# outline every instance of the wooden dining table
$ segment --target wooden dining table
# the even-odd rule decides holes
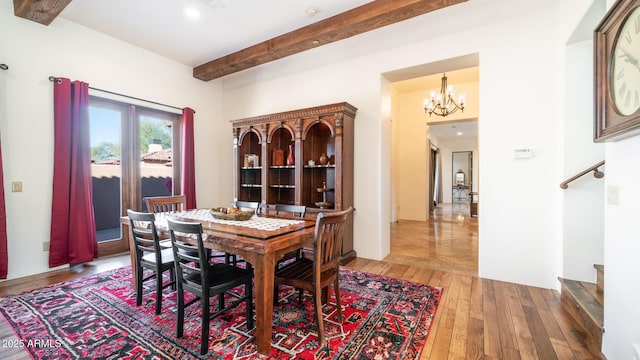
[[[241,226],[236,222],[212,220],[203,213],[209,210],[192,210],[170,214],[156,214],[156,223],[160,234],[168,231],[158,219],[165,215],[183,221],[196,221],[201,223],[205,235],[204,244],[206,248],[238,255],[252,265],[254,269],[254,293],[256,320],[256,335],[257,349],[260,354],[266,355],[270,352],[273,318],[274,272],[277,261],[289,252],[313,245],[315,226],[315,220],[286,218],[294,223],[283,226],[278,222],[279,217],[260,215],[257,220],[278,225],[276,229],[266,229]],[[130,250],[135,249],[131,238],[128,217],[122,217],[121,222],[124,226],[123,235],[129,238]],[[132,278],[135,282],[135,254],[131,250]],[[195,243],[194,239],[184,239],[185,242]]]

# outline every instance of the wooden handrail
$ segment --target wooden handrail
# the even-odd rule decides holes
[[[605,175],[604,174],[603,172],[598,170],[599,167],[604,166],[605,162],[604,160],[600,162],[571,177],[560,184],[560,188],[563,189],[567,189],[569,183],[586,174],[590,172],[590,171],[594,171],[594,177],[597,178],[601,178]]]

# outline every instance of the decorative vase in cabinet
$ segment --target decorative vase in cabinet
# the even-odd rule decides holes
[[[273,162],[272,160],[273,166],[283,166],[284,164],[284,150],[278,149],[277,149],[273,151]]]
[[[322,165],[327,165],[328,161],[328,158],[326,154],[324,153],[322,153],[319,159],[319,163]]]
[[[295,159],[293,151],[293,145],[289,145],[289,153],[286,160],[286,164],[289,166],[295,165]]]

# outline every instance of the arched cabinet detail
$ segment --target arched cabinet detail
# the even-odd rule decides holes
[[[237,178],[234,194],[236,200],[259,201],[269,210],[276,204],[288,204],[303,205],[307,207],[307,216],[316,217],[317,212],[343,210],[353,205],[353,184],[354,120],[357,109],[348,103],[339,103],[242,119],[231,121],[235,139],[235,152],[234,173]],[[356,256],[353,246],[353,217],[350,215],[345,232],[343,248],[343,262],[347,262]],[[246,162],[246,158],[255,160]]]
[[[235,152],[234,167],[238,170],[234,171],[235,185],[235,197],[240,198],[247,199],[247,201],[260,201],[262,197],[263,187],[263,171],[260,159],[263,157],[262,144],[260,131],[254,128],[242,129],[234,129],[234,144]]]

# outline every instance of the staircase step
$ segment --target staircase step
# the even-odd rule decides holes
[[[604,331],[604,311],[603,309],[604,297],[603,293],[597,290],[596,284],[561,278],[557,278],[561,283],[561,300],[562,308],[570,315],[576,326],[583,334],[587,348],[591,351],[595,358],[601,358],[602,334]]]
[[[594,267],[597,271],[597,280],[596,284],[597,288],[597,291],[602,292],[600,293],[604,292],[604,265],[598,264],[593,264]]]

